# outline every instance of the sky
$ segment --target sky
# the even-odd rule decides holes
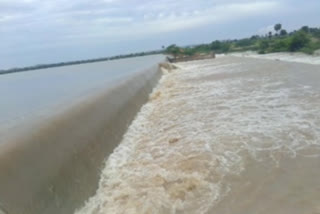
[[[0,69],[66,61],[96,58],[128,53],[159,49],[163,46],[167,46],[171,44],[184,45],[205,43],[215,40],[242,38],[257,34],[265,34],[272,29],[274,24],[281,23],[288,31],[297,29],[304,25],[315,27],[320,27],[320,0],[315,0],[0,0]]]

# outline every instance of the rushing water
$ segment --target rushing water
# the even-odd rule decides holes
[[[77,65],[37,70],[31,71],[0,75],[0,95],[1,99],[0,112],[0,131],[3,131],[10,127],[15,127],[25,120],[33,120],[41,115],[55,112],[64,108],[79,99],[85,99],[96,93],[100,90],[104,90],[127,76],[149,68],[165,58],[161,55],[156,55],[152,56],[140,57],[117,60]]]
[[[272,213],[283,214],[320,213],[320,85],[320,66],[312,65],[235,57],[222,57],[214,60],[180,63],[178,69],[165,73],[160,83],[129,128],[122,142],[106,162],[102,173],[98,191],[77,214],[145,214],[149,213],[166,214],[208,214],[223,214]]]

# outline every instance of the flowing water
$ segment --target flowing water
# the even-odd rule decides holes
[[[161,55],[149,56],[87,64],[9,74],[0,75],[0,94],[1,98],[0,113],[0,213],[15,214],[69,214],[82,205],[86,199],[94,194],[97,188],[103,160],[108,156],[119,143],[128,126],[143,104],[148,100],[148,96],[160,77],[158,64],[166,58]]]
[[[164,70],[164,75],[151,95],[147,104],[143,106],[126,133],[121,143],[109,157],[101,174],[99,188],[94,197],[90,198],[84,207],[75,213],[80,214],[195,214],[249,214],[267,213],[282,214],[315,214],[320,212],[320,66],[316,65],[225,56],[217,59],[182,63],[176,65],[180,68],[170,71]]]

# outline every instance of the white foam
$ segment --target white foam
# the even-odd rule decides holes
[[[311,88],[303,85],[287,86],[285,83],[288,73],[284,72],[277,76],[267,69],[263,74],[250,71],[250,61],[244,62],[224,57],[220,59],[182,63],[178,64],[179,69],[171,72],[165,72],[159,84],[150,97],[149,101],[141,110],[124,137],[123,141],[116,150],[109,158],[103,171],[99,188],[96,195],[89,200],[84,208],[77,212],[78,214],[137,213],[162,213],[166,214],[191,213],[206,213],[227,194],[231,188],[224,178],[230,175],[238,175],[245,169],[245,152],[258,161],[273,160],[274,164],[279,164],[278,153],[294,157],[299,154],[313,156],[318,154],[304,154],[306,148],[313,146],[320,151],[320,114],[317,110],[320,106],[319,94]]]
[[[262,54],[258,54],[255,52],[243,52],[239,53],[233,53],[228,55],[246,57],[257,58],[274,60],[278,60],[291,62],[295,62],[311,64],[319,65],[320,63],[320,56],[318,55],[309,55],[302,53],[292,53],[282,52],[278,53]]]

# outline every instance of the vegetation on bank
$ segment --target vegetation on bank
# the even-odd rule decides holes
[[[0,70],[0,74],[12,73],[17,72],[40,69],[87,63],[91,63],[125,58],[165,53],[170,54],[176,57],[180,55],[187,56],[193,56],[198,54],[221,53],[235,52],[252,51],[256,51],[261,54],[277,52],[303,52],[309,54],[313,54],[315,50],[320,49],[320,28],[310,28],[305,26],[298,30],[289,33],[284,29],[282,29],[282,24],[276,24],[274,27],[276,33],[274,34],[271,32],[263,36],[255,35],[249,38],[231,40],[215,41],[209,44],[205,44],[183,47],[179,47],[175,45],[171,45],[166,48],[162,45],[162,50],[160,50],[122,55],[94,59],[48,64],[43,64],[19,68],[15,68],[4,70]]]
[[[179,47],[175,45],[168,46],[165,52],[172,55],[176,57],[180,55],[191,56],[197,54],[206,54],[211,52],[220,53],[236,52],[251,51],[256,51],[260,54],[272,53],[277,52],[303,52],[309,54],[313,54],[315,50],[320,49],[320,28],[309,28],[307,25],[298,30],[289,33],[284,29],[282,29],[282,24],[277,24],[274,26],[275,34],[271,32],[263,36],[255,35],[249,38],[230,40],[219,41],[217,40],[209,44],[204,44],[192,46],[183,47]]]

